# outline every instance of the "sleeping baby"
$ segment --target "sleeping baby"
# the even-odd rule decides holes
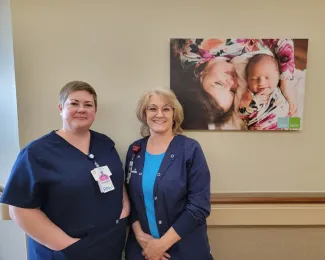
[[[243,95],[240,102],[239,111],[239,115],[246,123],[249,130],[275,130],[279,129],[277,126],[277,119],[280,117],[286,117],[289,113],[289,105],[278,86],[280,77],[278,61],[274,57],[266,54],[257,54],[250,59],[246,67],[246,75],[248,86],[248,90]]]

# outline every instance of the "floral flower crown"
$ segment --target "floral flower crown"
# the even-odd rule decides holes
[[[222,50],[217,52],[213,51],[213,47],[223,42],[223,40],[217,39],[211,39],[208,46],[204,45],[203,47],[201,44],[204,39],[182,39],[178,41],[177,52],[181,61],[181,64],[184,69],[193,69],[195,79],[199,79],[201,77],[203,70],[202,65],[203,65],[212,60],[219,59],[225,60],[229,60],[228,56],[224,56],[224,52]]]

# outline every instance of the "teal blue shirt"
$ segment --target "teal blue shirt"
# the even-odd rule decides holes
[[[156,176],[158,172],[165,153],[154,155],[150,154],[146,151],[145,156],[144,166],[143,170],[142,185],[143,192],[147,218],[151,234],[154,238],[160,238],[157,225],[155,213],[154,198],[153,192]]]

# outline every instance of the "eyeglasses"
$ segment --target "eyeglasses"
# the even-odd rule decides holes
[[[159,109],[158,107],[154,106],[148,106],[147,105],[146,110],[149,115],[156,115],[158,113]],[[174,109],[170,106],[165,106],[159,110],[163,113],[162,114],[166,116],[172,114],[172,113]]]

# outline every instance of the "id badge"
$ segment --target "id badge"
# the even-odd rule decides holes
[[[109,178],[112,174],[109,168],[107,167],[109,166],[101,166],[103,167],[98,167],[92,170],[91,173],[94,179],[94,180],[98,182],[99,181],[99,177],[104,174],[108,176]]]
[[[101,193],[106,193],[115,189],[115,188],[110,177],[108,175],[104,174],[100,176],[98,182],[97,180],[98,184],[98,185],[100,189]]]

